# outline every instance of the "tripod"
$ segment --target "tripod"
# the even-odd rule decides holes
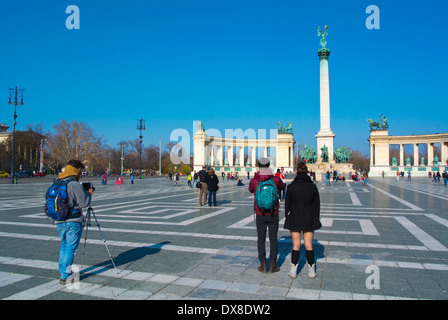
[[[85,227],[85,233],[84,246],[82,264],[84,264],[84,257],[88,233],[88,229],[91,225],[91,217],[93,216],[97,225],[99,231],[107,251],[110,259],[114,267],[118,274],[115,263],[111,255],[109,250],[105,239],[101,229],[99,223],[93,210],[91,207],[89,207],[83,224],[83,227]]]

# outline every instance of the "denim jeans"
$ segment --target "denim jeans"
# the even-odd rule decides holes
[[[208,198],[208,202],[209,206],[211,206],[213,201],[213,203],[216,207],[217,203],[216,196],[216,191],[208,191],[209,193]]]
[[[59,272],[61,275],[61,279],[67,279],[71,274],[71,265],[73,264],[74,256],[80,241],[82,233],[83,228],[81,223],[75,222],[65,222],[57,225],[57,230],[59,235],[61,239],[61,243],[59,259]]]
[[[266,259],[266,247],[265,247],[267,228],[269,232],[270,250],[270,256],[271,260],[277,260],[278,245],[277,238],[278,231],[279,225],[279,217],[277,213],[273,216],[269,215],[265,216],[256,215],[257,241],[258,257],[260,261]]]
[[[281,196],[282,194],[281,199],[284,200],[285,200],[286,192],[286,184],[285,187],[282,191],[281,189]]]

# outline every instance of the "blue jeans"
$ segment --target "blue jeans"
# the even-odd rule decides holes
[[[57,230],[59,235],[61,239],[61,243],[59,259],[59,272],[61,275],[61,279],[67,279],[71,274],[71,265],[73,264],[74,256],[80,241],[82,233],[83,228],[81,223],[75,222],[65,222],[57,225]]]
[[[213,203],[216,207],[217,203],[216,196],[216,191],[209,191],[208,199],[208,203],[210,207],[212,204],[212,196],[213,198]]]

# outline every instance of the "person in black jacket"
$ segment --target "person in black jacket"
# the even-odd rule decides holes
[[[284,228],[290,230],[293,244],[291,255],[291,269],[289,274],[292,278],[296,278],[300,253],[301,237],[301,232],[303,232],[304,241],[308,266],[308,276],[315,279],[316,273],[314,258],[313,241],[314,231],[321,228],[320,217],[320,199],[318,189],[307,174],[307,165],[303,162],[299,162],[297,169],[297,175],[292,183],[288,185],[287,190],[285,204],[285,221]]]
[[[209,169],[208,174],[206,178],[206,182],[208,187],[208,205],[211,206],[213,200],[213,205],[217,207],[216,193],[218,189],[219,180],[215,173],[214,169]]]
[[[206,167],[205,164],[202,168],[202,170],[198,172],[198,180],[201,184],[201,186],[199,194],[199,203],[202,207],[202,205],[206,205],[207,200],[208,186],[207,181],[206,183],[207,178],[207,174]]]

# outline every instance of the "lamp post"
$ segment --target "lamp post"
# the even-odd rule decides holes
[[[123,162],[124,158],[123,153],[123,148],[128,145],[122,144],[121,145],[121,176],[123,176]]]
[[[9,99],[8,103],[9,105],[13,104],[14,106],[14,118],[13,131],[12,152],[11,176],[11,184],[16,184],[15,175],[15,169],[14,165],[15,157],[14,159],[15,149],[15,141],[16,123],[17,113],[16,111],[18,103],[22,106],[24,105],[23,100],[23,93],[24,89],[19,89],[18,90],[17,85],[15,89],[11,88],[9,88]],[[20,104],[18,101],[18,95],[19,91],[21,93],[21,97]],[[11,101],[13,91],[14,93],[15,91],[14,100],[15,101]]]
[[[47,140],[48,139],[40,139],[40,161],[39,172],[42,172],[43,168],[43,142]]]
[[[141,180],[142,178],[142,168],[141,164],[142,158],[142,142],[143,142],[142,138],[143,138],[142,134],[142,130],[145,130],[145,120],[143,119],[138,119],[137,128],[140,132],[139,139],[139,172]]]

